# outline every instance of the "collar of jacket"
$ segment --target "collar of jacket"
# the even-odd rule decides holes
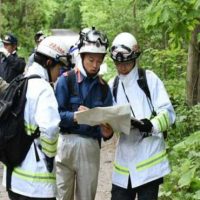
[[[29,67],[28,68],[28,69],[25,75],[28,76],[35,74],[39,75],[39,76],[47,81],[49,81],[48,74],[46,69],[37,63],[35,62]]]
[[[75,67],[74,69],[77,76],[77,80],[79,80],[76,82],[80,83],[85,79],[88,77],[83,75],[85,74],[81,73],[81,72],[79,67]],[[101,76],[97,75],[98,76],[93,77],[94,80],[98,78],[98,82],[103,85],[105,85],[105,81],[103,80]],[[66,74],[67,76],[67,73]]]
[[[119,74],[118,76],[119,76],[120,81],[122,81],[124,85],[126,85],[133,81],[137,81],[138,77],[138,66],[137,65],[126,75]]]

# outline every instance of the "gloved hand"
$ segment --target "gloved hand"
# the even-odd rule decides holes
[[[1,49],[0,47],[0,55],[1,53],[4,57],[8,57],[10,54],[6,48],[2,47]]]
[[[54,161],[54,157],[51,158],[45,155],[46,162],[46,166],[49,172],[51,173],[53,171]]]
[[[150,120],[145,118],[146,119],[136,120],[131,120],[131,125],[140,130],[140,132],[150,133],[152,129],[153,126]]]

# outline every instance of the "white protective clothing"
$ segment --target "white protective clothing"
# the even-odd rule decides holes
[[[143,138],[138,128],[131,129],[130,135],[125,135],[124,133],[120,133],[115,159],[112,179],[112,183],[123,188],[127,188],[130,175],[131,183],[133,188],[140,186],[144,184],[160,178],[170,173],[170,169],[165,148],[165,144],[162,131],[166,130],[175,120],[175,113],[163,84],[161,81],[152,71],[146,70],[147,81],[155,111],[157,112],[157,116],[151,119],[153,126],[152,136]],[[119,75],[119,82],[117,94],[117,105],[128,104],[121,82],[123,82],[124,86],[134,113],[137,119],[142,119],[146,118],[150,119],[151,115],[151,111],[145,94],[139,86],[137,82],[138,78],[138,69],[136,65],[128,75]],[[113,86],[113,81],[110,81],[111,91]]]
[[[48,81],[48,77],[47,72],[42,66],[34,62],[32,66],[27,70],[27,76],[34,74],[38,74],[41,78],[30,79],[28,83],[27,94],[26,92],[27,101],[25,107],[25,111],[24,116],[27,134],[32,134],[37,127],[39,127],[40,133],[40,137],[34,140],[40,160],[36,162],[36,156],[35,151],[34,144],[32,144],[28,153],[25,159],[19,167],[14,168],[12,175],[11,186],[11,190],[15,193],[30,197],[39,198],[51,198],[56,196],[55,168],[52,173],[49,173],[47,169],[46,164],[45,154],[49,157],[54,157],[56,153],[57,143],[59,128],[60,117],[58,111],[58,107],[54,92]],[[4,170],[4,177],[3,184],[6,185],[6,170]]]

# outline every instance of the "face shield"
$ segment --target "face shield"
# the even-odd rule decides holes
[[[111,54],[111,58],[115,61],[120,62],[125,62],[134,60],[138,58],[141,52],[140,52],[138,47],[136,51],[132,50],[128,47],[124,45],[118,45],[116,46],[112,46],[111,51],[110,49]]]
[[[107,49],[108,45],[108,40],[105,34],[102,33],[96,30],[92,30],[88,32],[85,35],[85,39],[84,39],[86,42],[96,44],[97,47],[102,45],[106,47]]]

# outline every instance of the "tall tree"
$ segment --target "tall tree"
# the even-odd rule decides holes
[[[200,40],[198,40],[198,36],[200,36],[200,22],[194,29],[191,35],[191,38],[189,43],[188,56],[187,78],[187,101],[188,105],[194,105],[198,103],[200,103]]]
[[[53,0],[39,0],[35,1],[31,0],[1,0],[1,9],[0,7],[1,13],[0,28],[1,34],[5,34],[7,32],[12,32],[16,35],[18,36],[20,42],[20,46],[22,46],[21,51],[25,47],[25,51],[29,50],[34,47],[34,42],[33,38],[35,33],[40,29],[44,30],[44,29],[48,30],[53,17],[55,12],[58,8],[58,4]],[[12,5],[14,4],[15,6]]]
[[[190,0],[192,1],[184,0],[180,1],[176,0],[167,0],[169,1],[161,0],[153,0],[149,7],[147,8],[146,13],[146,20],[144,26],[148,29],[162,28],[165,30],[165,34],[168,34],[169,38],[169,44],[171,47],[180,46],[188,46],[188,59],[187,76],[186,87],[187,93],[186,102],[191,106],[196,104],[200,102],[200,51],[200,41],[198,40],[200,32],[199,30],[200,24],[200,14],[199,10],[200,6],[200,0]]]

